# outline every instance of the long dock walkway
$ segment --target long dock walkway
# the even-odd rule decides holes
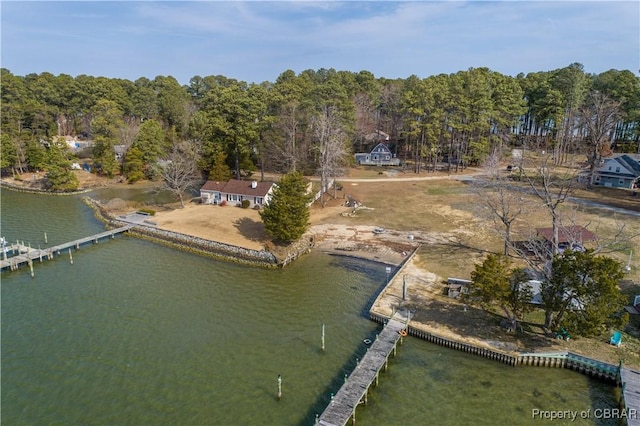
[[[25,246],[24,244],[16,244],[6,247],[10,251],[17,251],[16,255],[8,257],[5,254],[0,262],[0,269],[10,268],[12,270],[18,269],[20,265],[28,264],[37,259],[52,259],[55,254],[59,254],[63,251],[73,247],[79,249],[80,246],[89,242],[97,242],[101,239],[109,237],[114,238],[116,234],[125,232],[137,225],[135,223],[121,227],[106,231],[86,237],[44,249],[37,249]]]
[[[625,368],[621,368],[620,375],[623,396],[627,417],[627,426],[640,426],[640,372]]]
[[[361,403],[366,403],[368,390],[375,381],[377,386],[380,371],[387,366],[389,357],[391,353],[395,354],[397,344],[403,337],[400,333],[407,328],[411,313],[395,313],[393,318],[389,320],[381,332],[368,349],[366,354],[353,371],[319,418],[317,423],[324,426],[344,426],[352,418],[355,423],[356,408]]]

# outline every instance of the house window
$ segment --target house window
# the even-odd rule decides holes
[[[619,173],[620,171],[620,167],[616,167],[616,173]]]
[[[620,185],[624,185],[624,181],[623,179],[619,179],[619,180],[618,184]]]
[[[612,168],[610,165],[608,168],[608,171],[611,171],[612,169]]]
[[[254,197],[254,204],[263,204],[263,200],[262,197]]]

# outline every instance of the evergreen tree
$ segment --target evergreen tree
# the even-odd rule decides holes
[[[549,325],[553,328],[563,326],[570,330],[572,334],[587,336],[594,336],[608,327],[620,327],[625,324],[628,319],[628,315],[618,315],[622,310],[625,300],[619,289],[618,283],[624,276],[621,263],[613,259],[605,256],[595,256],[593,250],[587,250],[583,252],[568,250],[555,256],[552,265],[552,277],[547,283],[543,283],[542,292],[543,303],[546,310],[553,313],[552,320]]]
[[[218,151],[214,156],[213,163],[209,172],[209,180],[225,182],[231,179],[232,173],[229,167],[226,162],[227,154],[223,151]]]
[[[133,147],[129,149],[125,157],[125,161],[123,167],[125,176],[127,177],[129,183],[133,183],[139,180],[144,179],[144,164],[142,159],[143,155],[139,148]]]
[[[469,286],[468,300],[485,308],[497,304],[505,314],[509,322],[509,329],[515,332],[518,320],[525,313],[532,310],[531,300],[533,296],[531,288],[527,283],[528,277],[523,269],[511,269],[511,263],[508,257],[500,254],[490,254],[481,265],[476,265],[474,270],[471,274],[472,282]]]
[[[309,214],[308,204],[311,200],[311,196],[307,191],[307,185],[301,173],[297,172],[293,172],[283,176],[278,185],[274,190],[272,198],[260,213],[260,215],[265,225],[267,232],[277,241],[288,243],[297,239],[303,235],[309,224]]]
[[[47,171],[47,178],[52,189],[58,191],[72,191],[78,189],[79,182],[76,176],[70,169],[70,165],[68,148],[64,139],[54,138],[48,145],[45,151],[45,167]]]
[[[58,165],[53,165],[49,167],[46,175],[52,189],[58,191],[72,191],[78,189],[79,183],[77,176],[70,170],[66,168],[62,167]]]

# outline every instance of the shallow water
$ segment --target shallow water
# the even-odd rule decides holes
[[[368,304],[386,280],[384,265],[314,253],[299,260],[284,270],[266,270],[226,263],[174,250],[124,235],[73,251],[73,266],[64,253],[52,261],[36,262],[34,279],[25,267],[15,272],[3,271],[1,284],[2,354],[2,424],[189,425],[311,425],[366,349],[362,339],[374,337],[379,327],[367,319]],[[539,424],[541,420],[532,418],[532,410],[585,410],[592,407],[612,407],[616,394],[609,386],[567,370],[511,367],[409,338],[369,396],[369,405],[358,408],[358,424],[372,425],[451,424]],[[1,233],[10,240],[19,239],[44,248],[44,231],[50,246],[101,231],[105,228],[76,197],[51,197],[2,191]],[[320,351],[322,323],[326,333],[326,351]],[[281,401],[277,399],[277,375],[283,378]],[[572,424],[593,424],[595,419]]]

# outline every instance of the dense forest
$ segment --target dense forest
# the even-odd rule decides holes
[[[87,158],[93,172],[112,177],[120,173],[130,181],[158,178],[158,164],[184,157],[196,165],[201,178],[223,179],[244,176],[258,171],[291,172],[319,175],[325,180],[338,175],[353,161],[353,152],[366,152],[383,140],[397,157],[417,172],[443,163],[453,171],[481,162],[494,147],[518,146],[551,152],[556,163],[565,162],[568,154],[582,153],[591,164],[610,152],[639,152],[640,130],[640,79],[629,71],[610,70],[597,75],[588,73],[576,62],[564,68],[509,77],[486,68],[473,68],[453,74],[399,79],[376,78],[370,71],[351,72],[323,69],[300,72],[285,71],[273,82],[252,84],[219,75],[191,78],[188,85],[182,85],[171,75],[133,81],[83,75],[75,77],[46,73],[16,76],[6,69],[1,69],[1,173],[18,174],[28,171],[44,171],[63,188],[71,158]],[[72,150],[64,139],[69,135],[84,143]]]

